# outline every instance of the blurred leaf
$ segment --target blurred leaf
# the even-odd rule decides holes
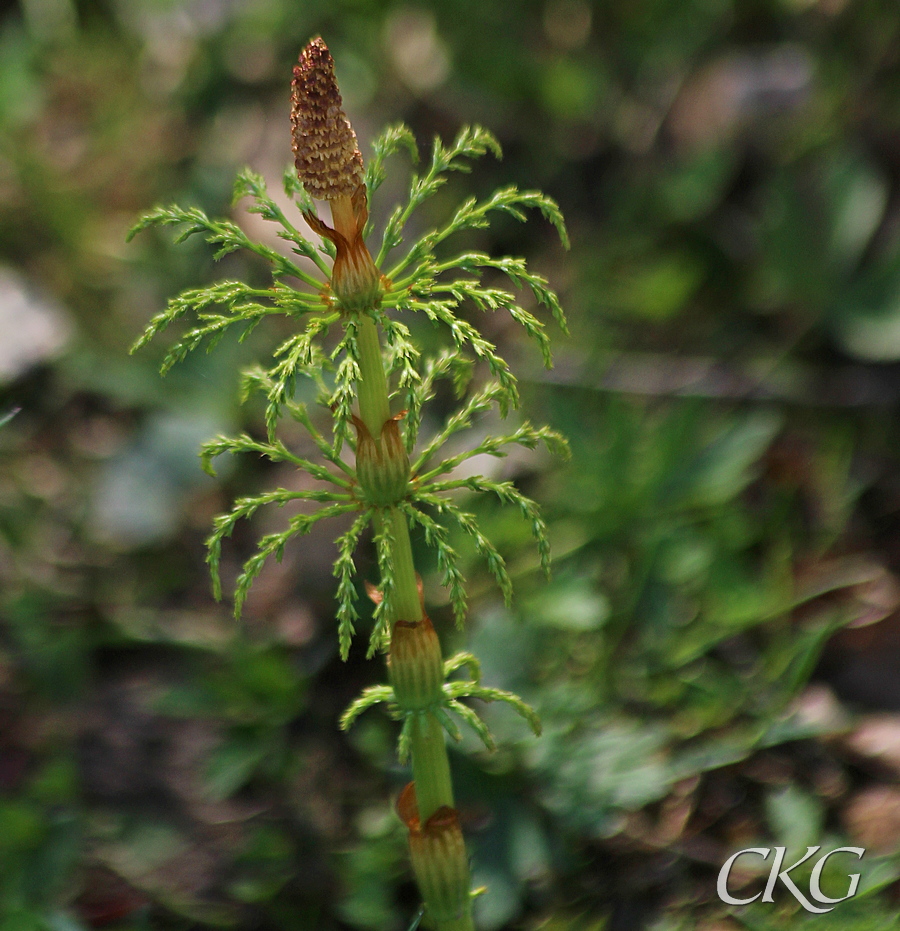
[[[542,79],[541,90],[545,105],[555,116],[565,119],[588,119],[593,115],[601,102],[605,85],[603,72],[596,67],[572,58],[559,56],[551,60],[546,68],[542,69]]]
[[[392,820],[393,830],[378,838],[367,838],[365,843],[356,844],[340,856],[339,865],[343,880],[344,895],[337,908],[341,918],[353,927],[375,931],[402,931],[410,924],[408,919],[404,919],[396,905],[391,887],[385,881],[386,876],[396,875],[405,862],[407,854],[406,843],[399,820]]]
[[[704,275],[704,267],[698,259],[688,252],[674,252],[657,256],[648,264],[632,268],[629,278],[621,278],[613,284],[612,303],[621,311],[643,319],[664,320],[681,312],[702,282]]]
[[[571,734],[551,731],[549,727],[534,753],[537,767],[541,772],[544,783],[542,798],[547,808],[563,821],[589,835],[605,836],[614,831],[617,810],[632,810],[664,797],[671,780],[666,758],[667,735],[663,729],[627,721],[597,720],[583,723]]]
[[[831,253],[846,267],[859,258],[882,220],[888,201],[888,182],[881,170],[869,160],[855,154],[840,152],[832,158],[825,177],[827,193],[831,201],[830,206],[833,213],[831,239]]]
[[[41,810],[25,801],[0,801],[0,856],[9,864],[16,863],[28,850],[33,849],[45,837],[46,825]]]
[[[61,912],[56,912],[46,917],[46,922],[48,931],[86,931],[85,926],[79,921],[72,917]]]
[[[100,845],[100,858],[117,873],[140,888],[155,870],[185,851],[189,843],[180,831],[168,824],[152,821],[117,819],[117,823],[111,826],[114,833]]]
[[[478,926],[492,931],[506,926],[520,911],[520,896],[518,884],[502,865],[493,863],[474,867],[472,874],[472,882],[475,887],[482,886],[487,887],[487,892],[476,900],[474,910]]]
[[[857,358],[877,362],[889,362],[900,358],[900,253],[874,264],[855,279],[838,296],[832,313],[836,335],[844,348]]]
[[[734,168],[734,153],[724,148],[712,148],[698,153],[691,158],[674,164],[660,180],[660,191],[665,207],[674,222],[684,222],[703,216],[720,202],[726,184],[730,181]]]
[[[256,734],[243,737],[236,736],[229,739],[213,753],[206,770],[207,790],[210,798],[215,801],[230,797],[250,780],[267,754],[269,747]]]
[[[56,912],[46,917],[46,923],[48,931],[86,931],[85,926],[79,921],[72,917],[61,912]]]
[[[563,580],[545,586],[539,597],[534,601],[535,623],[572,631],[594,630],[602,626],[609,616],[610,607],[606,598],[585,580]]]
[[[793,851],[819,842],[822,835],[824,813],[822,803],[793,784],[768,793],[765,800],[767,819],[779,843]]]
[[[753,413],[727,427],[720,436],[706,447],[693,463],[690,473],[690,500],[697,504],[717,504],[726,502],[743,490],[753,477],[753,468],[783,426],[782,418],[773,410],[762,410]]]

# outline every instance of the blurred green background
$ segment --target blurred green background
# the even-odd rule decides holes
[[[211,597],[202,546],[212,518],[235,494],[291,481],[276,468],[247,460],[223,463],[220,482],[201,473],[196,449],[217,431],[259,430],[260,411],[238,407],[238,372],[278,336],[260,331],[243,347],[227,341],[158,378],[164,340],[133,358],[126,351],[147,321],[180,288],[266,271],[239,254],[213,264],[207,247],[147,233],[127,247],[123,236],[140,212],[172,200],[236,217],[255,238],[272,235],[229,196],[235,172],[247,163],[277,186],[289,158],[290,70],[302,45],[320,33],[333,51],[347,111],[365,149],[386,121],[406,120],[422,145],[476,121],[498,135],[506,156],[452,182],[428,207],[437,218],[460,196],[511,183],[543,189],[562,204],[574,245],[563,254],[546,224],[503,222],[468,242],[495,253],[522,254],[558,288],[573,325],[548,376],[508,319],[477,319],[519,367],[528,415],[568,434],[574,457],[565,465],[528,453],[487,465],[543,502],[556,554],[553,583],[541,580],[525,527],[513,513],[485,510],[482,518],[516,570],[517,606],[508,612],[472,560],[473,611],[464,643],[484,661],[487,683],[516,689],[542,712],[546,736],[534,741],[514,717],[487,709],[503,749],[488,757],[467,740],[452,754],[476,881],[489,887],[477,910],[485,931],[756,931],[895,928],[900,905],[900,152],[900,10],[894,0],[654,0],[396,3],[361,0],[28,0],[5,6],[0,21],[0,383],[0,667],[0,931],[181,931],[212,928],[406,931],[418,908],[391,799],[408,777],[394,762],[395,724],[370,713],[349,736],[336,731],[340,710],[384,672],[356,647],[346,667],[337,658],[330,538],[316,535],[267,568],[250,598],[242,631]],[[744,846],[866,846],[861,892],[826,916],[808,916],[782,888],[774,904],[727,910],[714,894],[718,867]],[[236,533],[225,569],[232,574],[277,512]],[[406,182],[408,167],[399,157],[372,210],[383,218]],[[435,622],[450,630],[434,574],[426,578]],[[732,876],[733,889],[759,890],[751,872]],[[833,895],[845,894],[847,870],[835,865]]]

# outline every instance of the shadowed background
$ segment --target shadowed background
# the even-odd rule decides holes
[[[464,643],[483,660],[487,683],[516,690],[542,712],[546,735],[537,742],[504,710],[486,712],[503,748],[489,757],[466,739],[453,756],[476,882],[489,887],[477,910],[482,927],[554,931],[720,931],[895,927],[900,869],[900,439],[900,9],[875,0],[664,0],[395,3],[268,0],[23,0],[0,17],[0,383],[0,655],[0,930],[407,929],[419,906],[406,870],[403,833],[389,803],[408,777],[394,762],[395,725],[373,712],[345,736],[335,726],[342,708],[384,672],[355,648],[346,667],[338,661],[328,527],[268,566],[251,594],[242,631],[210,594],[202,547],[213,517],[235,495],[297,480],[250,458],[220,463],[219,482],[199,470],[198,445],[219,431],[260,430],[260,410],[238,406],[238,372],[279,338],[261,327],[244,346],[228,340],[158,378],[165,338],[131,358],[126,350],[169,296],[224,276],[264,280],[265,269],[239,254],[213,264],[209,247],[148,232],[126,247],[124,234],[143,210],[172,201],[235,217],[252,236],[277,243],[261,219],[230,203],[234,173],[247,163],[277,189],[290,156],[289,80],[299,49],[315,34],[326,38],[362,152],[387,121],[407,121],[423,147],[475,121],[497,134],[506,155],[452,181],[416,221],[424,228],[466,194],[486,194],[502,183],[541,188],[561,203],[574,245],[564,254],[547,223],[504,220],[458,244],[526,257],[559,291],[573,326],[548,374],[508,319],[471,316],[514,361],[529,416],[569,435],[574,457],[565,465],[528,452],[483,464],[543,502],[556,555],[554,581],[540,578],[525,523],[503,510],[479,512],[514,569],[518,600],[507,612],[474,558],[468,572],[474,604]],[[717,868],[742,846],[852,843],[869,848],[860,894],[828,916],[807,916],[789,897],[727,914],[714,896]],[[276,510],[238,531],[222,562],[227,580],[282,516]],[[371,211],[383,218],[408,182],[408,163],[396,156]],[[458,647],[434,572],[426,577],[435,622]],[[836,863],[832,895],[843,895],[847,878]]]

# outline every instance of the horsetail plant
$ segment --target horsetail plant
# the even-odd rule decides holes
[[[207,548],[215,595],[220,598],[219,563],[224,538],[262,507],[303,500],[323,505],[317,511],[292,515],[285,530],[265,535],[237,578],[233,604],[239,617],[249,589],[269,557],[281,558],[287,544],[327,518],[353,514],[352,524],[336,538],[337,622],[341,657],[346,660],[358,620],[355,553],[363,533],[371,526],[380,580],[367,588],[376,606],[367,655],[386,652],[390,684],[368,688],[344,713],[340,725],[347,729],[360,713],[381,702],[400,723],[399,757],[411,762],[413,780],[401,795],[397,809],[409,832],[410,857],[428,919],[438,931],[472,931],[469,864],[454,800],[444,733],[460,739],[456,717],[471,727],[489,750],[494,742],[485,722],[464,699],[507,702],[539,733],[537,714],[516,695],[481,684],[478,659],[466,652],[443,660],[439,640],[425,609],[413,556],[411,528],[433,549],[458,627],[467,614],[465,583],[450,536],[451,525],[472,539],[508,603],[513,588],[503,557],[459,502],[460,492],[490,495],[519,509],[536,541],[544,571],[550,571],[546,529],[535,503],[509,482],[460,471],[461,464],[479,455],[503,456],[512,444],[566,454],[566,442],[552,430],[523,421],[503,435],[488,435],[463,452],[444,453],[452,437],[494,408],[503,419],[519,404],[516,379],[494,345],[458,312],[464,303],[482,311],[507,311],[537,345],[547,366],[552,363],[545,324],[521,305],[510,289],[482,284],[484,273],[500,273],[518,290],[527,289],[565,331],[564,314],[546,279],[529,271],[522,258],[495,258],[481,252],[440,253],[446,239],[463,230],[488,227],[490,214],[502,211],[522,221],[533,207],[554,225],[565,247],[569,244],[557,204],[539,192],[504,187],[485,200],[464,199],[447,222],[407,244],[407,224],[416,209],[445,183],[447,172],[470,170],[467,160],[501,152],[492,134],[478,127],[463,128],[449,147],[436,139],[428,166],[412,176],[408,198],[389,215],[374,258],[369,248],[368,202],[385,178],[385,159],[402,148],[418,157],[414,135],[403,125],[390,126],[374,144],[372,157],[365,167],[335,80],[333,61],[321,38],[309,42],[293,72],[291,120],[295,166],[285,174],[284,188],[319,241],[299,229],[269,195],[262,177],[246,169],[237,178],[234,198],[252,197],[249,210],[278,225],[277,234],[303,262],[248,238],[234,222],[210,220],[199,208],[158,207],[142,218],[128,236],[153,225],[182,225],[177,243],[197,233],[217,247],[215,258],[243,248],[272,264],[273,286],[261,290],[234,279],[183,292],[152,320],[135,349],[190,312],[198,319],[165,355],[163,372],[204,343],[210,348],[232,327],[244,338],[266,317],[281,314],[296,322],[297,331],[276,348],[272,365],[243,373],[243,393],[261,392],[266,400],[266,438],[218,436],[202,448],[203,466],[213,475],[212,461],[222,453],[253,453],[303,470],[319,483],[313,490],[277,489],[236,500],[231,511],[216,518]],[[460,404],[434,435],[421,442],[422,415],[442,379],[451,382]],[[307,431],[323,460],[317,463],[295,454],[278,435],[281,418],[290,417]],[[444,333],[444,347],[427,355],[416,344],[403,317],[421,314]],[[315,384],[318,404],[330,415],[330,437],[317,426],[312,412],[295,397],[295,381],[302,374]],[[318,217],[312,198],[329,203],[331,226]]]

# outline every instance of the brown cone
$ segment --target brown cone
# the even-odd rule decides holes
[[[293,68],[291,121],[292,125],[292,145],[298,177],[313,198],[328,200],[353,195],[363,182],[363,163],[356,136],[342,108],[342,99],[336,83],[333,59],[321,37],[311,40],[301,53],[298,65]]]

